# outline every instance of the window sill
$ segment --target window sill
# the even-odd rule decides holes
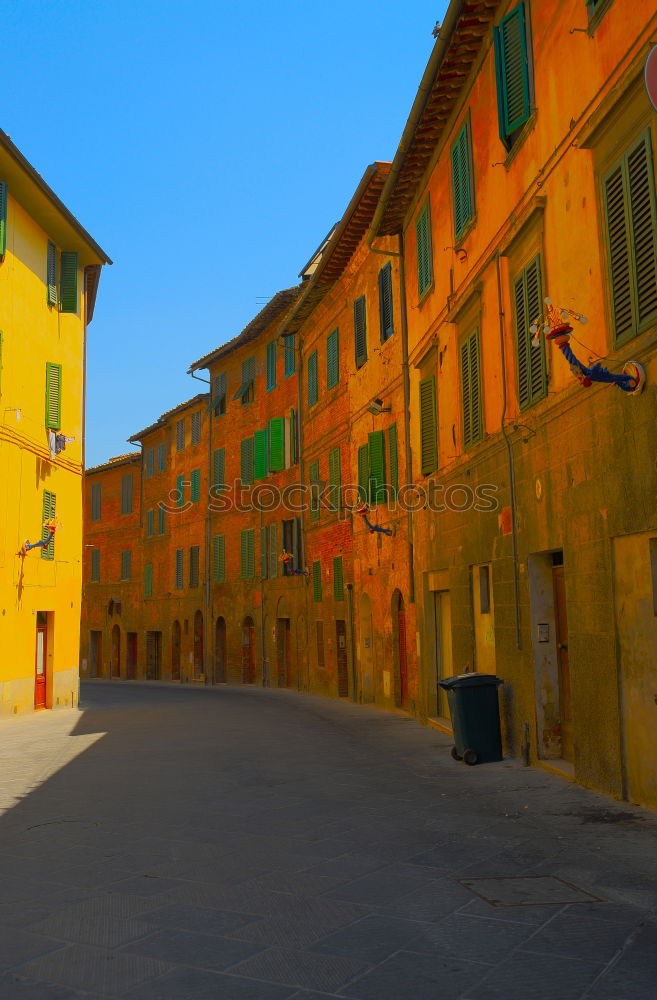
[[[587,30],[588,35],[592,38],[595,33],[597,28],[612,4],[614,0],[600,0],[600,2],[593,11],[589,11],[589,18]]]
[[[477,216],[475,212],[462,231],[458,236],[455,233],[455,245],[453,249],[457,252],[462,249],[462,245],[467,238],[471,233],[475,226],[477,221]]]
[[[508,152],[504,162],[505,169],[508,170],[513,161],[529,135],[535,129],[537,118],[537,109],[533,109],[529,117],[518,133],[513,143],[511,150]]]
[[[419,298],[417,304],[419,308],[422,308],[428,298],[435,289],[435,278],[431,283],[425,290]]]

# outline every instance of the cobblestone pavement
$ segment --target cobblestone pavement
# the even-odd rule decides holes
[[[654,1000],[657,995],[657,817],[633,806],[604,799],[549,774],[511,761],[471,768],[450,759],[448,738],[401,716],[285,691],[229,688],[211,689],[91,682],[83,686],[82,712],[45,713],[0,722],[0,1000],[72,1000],[83,997],[146,1000],[325,1000],[330,996],[363,1000]]]

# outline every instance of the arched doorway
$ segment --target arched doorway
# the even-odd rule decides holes
[[[215,650],[214,683],[226,683],[226,623],[224,618],[220,616],[216,619],[215,632]]]
[[[180,681],[181,677],[181,626],[179,621],[175,620],[172,627],[172,648],[171,677],[173,681]]]
[[[255,684],[255,629],[253,619],[248,615],[244,620],[242,626],[242,680],[244,684]]]
[[[404,600],[401,591],[397,590],[393,593],[392,602],[392,616],[395,647],[395,702],[397,707],[408,708],[408,667],[407,644],[407,632]]]
[[[121,677],[120,662],[120,653],[121,641],[120,626],[116,624],[112,627],[111,642],[112,649],[111,666],[111,676],[116,677]]]
[[[359,650],[361,703],[374,702],[373,648],[372,650],[373,639],[372,618],[370,597],[366,594],[361,594],[359,606]]]
[[[193,650],[194,668],[194,679],[199,679],[204,672],[203,630],[203,616],[201,611],[196,611],[194,619],[194,646]]]

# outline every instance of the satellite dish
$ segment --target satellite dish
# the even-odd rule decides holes
[[[657,46],[654,46],[648,55],[646,60],[644,73],[646,89],[653,107],[657,112]]]

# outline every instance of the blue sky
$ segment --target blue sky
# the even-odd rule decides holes
[[[128,450],[125,439],[174,405],[196,394],[200,385],[185,374],[189,363],[238,333],[276,290],[296,284],[298,272],[343,211],[368,163],[392,158],[434,42],[431,28],[444,16],[445,0],[361,2],[338,0],[324,4],[190,0],[184,5],[163,0],[10,0],[3,8],[3,128],[115,262],[104,270],[94,320],[89,329],[87,463],[92,465]]]

